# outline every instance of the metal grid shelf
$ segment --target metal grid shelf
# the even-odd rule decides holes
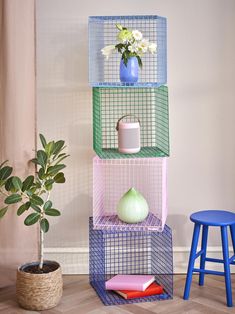
[[[123,230],[148,231],[163,231],[167,215],[167,193],[166,189],[167,163],[167,158],[149,158],[127,159],[101,159],[96,156],[93,160],[93,210],[94,228],[99,229],[117,231]],[[118,219],[116,210],[119,199],[132,187],[136,188],[145,198],[149,206],[149,215],[143,222],[135,224],[128,224],[123,222]]]
[[[89,17],[89,81],[91,86],[98,86],[102,87],[113,86],[152,87],[157,87],[166,83],[167,79],[166,68],[166,18],[153,15],[139,16],[93,16]],[[115,44],[118,31],[115,26],[115,24],[120,24],[132,30],[137,29],[143,33],[144,38],[149,39],[149,41],[157,44],[157,53],[153,54],[154,55],[147,53],[142,57],[143,67],[139,74],[139,78],[138,82],[133,84],[127,83],[121,83],[119,77],[119,67],[121,56],[119,53],[113,53],[109,60],[105,60],[100,50],[105,46]]]
[[[172,299],[173,295],[173,267],[172,244],[172,233],[170,228],[166,224],[163,233],[155,232],[147,232],[129,231],[121,232],[101,230],[97,230],[93,229],[93,219],[90,217],[89,224],[89,279],[90,283],[104,304],[108,305],[129,304],[134,303]],[[140,298],[127,300],[111,291],[105,290],[105,282],[116,274],[149,274],[154,275],[157,283],[163,286],[164,292],[163,294]]]
[[[162,157],[169,156],[169,127],[168,104],[168,89],[165,85],[158,88],[93,88],[93,147],[98,156],[104,159],[127,158]],[[141,148],[140,152],[133,154],[123,154],[118,152],[118,137],[116,129],[116,124],[119,118],[127,114],[132,114],[136,116],[140,119]],[[131,121],[132,117],[128,117],[125,121]]]

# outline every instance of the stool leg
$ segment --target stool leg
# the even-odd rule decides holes
[[[185,286],[184,294],[183,298],[186,300],[188,300],[190,292],[191,283],[192,279],[195,257],[197,250],[198,241],[200,229],[200,224],[195,224],[194,227],[193,237],[192,239],[191,250],[189,260],[187,275]]]
[[[232,239],[233,249],[234,255],[235,253],[235,225],[230,225],[231,239]]]
[[[232,305],[233,307],[232,300],[231,279],[230,272],[229,256],[228,243],[227,227],[222,225],[221,230],[222,243],[223,253],[224,270],[225,276],[226,293],[227,301],[227,306],[231,307]]]
[[[205,269],[205,262],[207,246],[208,232],[208,226],[204,225],[203,227],[202,236],[201,248],[203,251],[203,252],[200,259],[200,269]],[[199,285],[202,286],[204,285],[204,281],[205,273],[200,273],[199,278]]]

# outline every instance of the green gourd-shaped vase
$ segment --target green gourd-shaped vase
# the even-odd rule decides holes
[[[117,208],[117,214],[120,220],[126,223],[136,223],[141,222],[146,219],[147,215],[148,217],[149,209],[148,204],[146,200],[143,196],[142,194],[132,187],[132,188],[127,191],[122,197],[119,201]]]

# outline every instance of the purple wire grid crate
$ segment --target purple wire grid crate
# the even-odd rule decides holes
[[[173,298],[173,265],[172,242],[172,233],[170,228],[166,224],[163,232],[125,231],[118,232],[114,231],[93,229],[93,219],[90,217],[89,226],[89,280],[91,285],[95,290],[102,302],[106,305],[114,305],[135,303],[151,301],[159,301]],[[161,285],[164,290],[163,294],[133,299],[125,299],[114,292],[105,289],[105,282],[117,274],[146,274],[155,276],[156,283]]]
[[[114,159],[101,159],[96,156],[93,160],[93,211],[94,229],[99,229],[117,231],[155,231],[162,232],[164,227],[167,216],[167,157],[159,158]],[[116,209],[120,198],[132,187],[139,191],[145,198],[149,207],[149,213],[146,219],[142,222],[134,224],[123,223],[117,216]]]
[[[135,16],[93,16],[89,17],[89,81],[91,86],[111,86],[156,87],[165,84],[167,80],[166,67],[166,37],[167,27],[166,18],[164,17],[153,15],[137,15]],[[108,45],[112,45],[117,43],[117,37],[118,31],[115,24],[119,24],[131,30],[137,30],[141,31],[145,39],[157,44],[157,53],[153,54],[147,53],[142,57],[143,65],[138,82],[136,83],[121,83],[119,76],[119,67],[121,56],[119,53],[113,53],[107,62],[101,52],[101,49]]]

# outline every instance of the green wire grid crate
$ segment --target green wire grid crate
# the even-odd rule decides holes
[[[161,157],[169,156],[169,126],[168,103],[168,89],[165,85],[157,88],[138,88],[116,87],[112,88],[98,87],[93,87],[93,147],[98,156],[103,159],[128,158]],[[118,153],[118,136],[116,128],[117,121],[123,116],[130,114],[133,116],[126,117],[126,121],[133,121],[134,117],[138,117],[140,121],[140,127],[141,149],[138,153],[130,154]]]

